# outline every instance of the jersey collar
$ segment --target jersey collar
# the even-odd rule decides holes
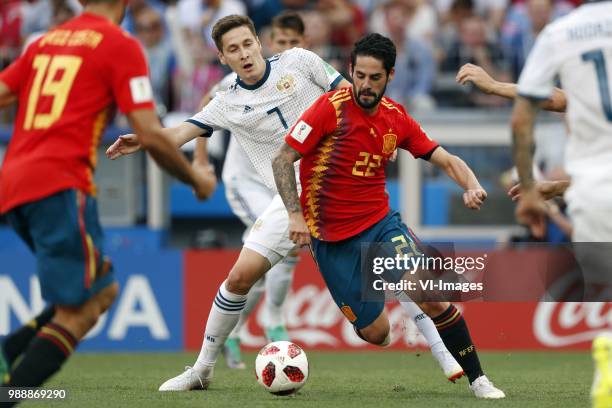
[[[237,77],[237,81],[238,85],[245,89],[250,90],[254,90],[260,87],[265,83],[269,76],[271,70],[271,66],[270,62],[267,58],[265,61],[266,65],[264,76],[257,82],[255,84],[249,85],[243,82],[240,78],[241,77]]]

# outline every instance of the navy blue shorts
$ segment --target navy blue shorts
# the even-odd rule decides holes
[[[380,243],[384,244],[388,243],[393,245],[383,245],[380,250],[385,250],[392,246],[398,250],[405,248],[418,248],[418,240],[403,222],[397,212],[390,212],[380,221],[358,234],[345,240],[333,242],[321,241],[311,237],[313,255],[331,294],[334,300],[347,319],[359,329],[369,326],[382,313],[384,306],[384,293],[380,292],[378,298],[364,300],[363,279],[361,259],[362,255],[362,244]],[[376,256],[389,256],[393,257],[395,253],[381,253]],[[387,280],[396,280],[400,277],[394,276]]]
[[[97,204],[95,198],[73,189],[59,192],[39,200],[16,207],[6,214],[9,223],[30,248],[37,258],[37,270],[43,299],[52,304],[74,306],[81,305],[101,290],[115,282],[112,264],[103,254],[103,234],[98,219]]]

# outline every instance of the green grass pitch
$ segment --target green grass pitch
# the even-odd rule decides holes
[[[30,402],[22,405],[34,407],[50,405],[61,407],[241,407],[352,407],[505,407],[589,407],[589,391],[592,378],[592,361],[588,352],[521,352],[481,353],[481,361],[490,379],[507,393],[507,399],[500,401],[477,401],[468,390],[465,377],[454,385],[446,380],[428,352],[309,352],[310,377],[306,385],[297,395],[290,397],[279,397],[269,394],[258,385],[253,374],[255,353],[246,353],[245,358],[248,368],[242,371],[228,370],[222,360],[218,364],[214,381],[209,390],[183,393],[159,393],[156,389],[164,380],[179,373],[184,365],[191,364],[197,355],[190,353],[119,353],[97,354],[77,353],[57,376],[45,388],[66,388],[69,394],[68,400],[55,403]]]

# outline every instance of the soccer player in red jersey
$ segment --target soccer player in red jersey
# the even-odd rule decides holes
[[[362,243],[388,243],[400,251],[408,247],[418,252],[419,242],[401,220],[399,215],[391,211],[385,191],[385,165],[398,147],[407,150],[415,157],[425,159],[444,170],[464,191],[464,203],[468,208],[479,209],[486,197],[486,193],[466,163],[456,156],[450,154],[427,136],[416,121],[409,116],[401,105],[383,96],[388,82],[393,77],[396,52],[392,41],[378,34],[370,34],[356,43],[352,52],[350,70],[354,87],[325,93],[302,115],[285,138],[286,142],[273,161],[274,175],[278,190],[289,213],[289,232],[291,239],[299,245],[310,244],[313,254],[333,298],[343,313],[353,324],[358,335],[372,344],[385,345],[389,342],[389,323],[383,301],[363,301],[361,255]],[[468,376],[471,389],[478,398],[505,398],[504,393],[493,385],[484,374],[466,324],[460,312],[450,302],[417,302],[423,311],[432,318],[446,346]],[[298,196],[293,163],[300,159],[301,200]]]
[[[161,166],[192,187],[201,199],[211,194],[215,186],[214,175],[206,169],[192,167],[163,131],[155,110],[145,57],[138,42],[118,26],[125,12],[126,0],[84,0],[84,13],[57,27],[29,46],[22,56],[0,74],[0,106],[5,106],[16,100],[20,102],[11,139],[0,174],[0,212],[5,214],[10,224],[35,254],[43,298],[52,305],[30,323],[7,337],[0,348],[0,373],[4,374],[2,382],[8,386],[34,387],[39,385],[60,369],[79,341],[111,305],[118,292],[111,263],[103,254],[102,233],[98,219],[93,178],[98,143],[116,104],[127,116],[141,143]],[[2,361],[9,372],[2,373]]]

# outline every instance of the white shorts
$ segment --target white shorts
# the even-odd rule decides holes
[[[252,227],[245,241],[244,246],[254,251],[267,258],[273,266],[284,258],[295,248],[295,244],[289,239],[288,228],[288,214],[280,196],[276,194],[269,205]]]

